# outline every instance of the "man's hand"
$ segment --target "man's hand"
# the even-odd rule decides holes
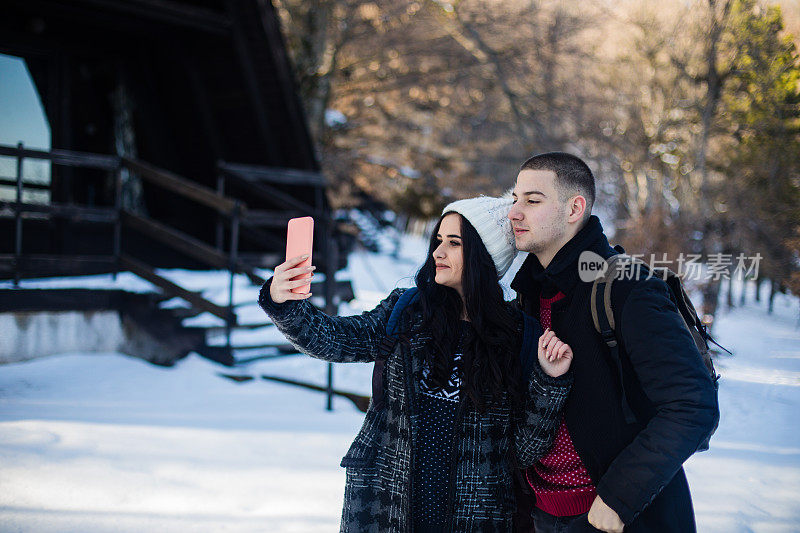
[[[548,328],[539,339],[538,346],[538,358],[540,365],[546,374],[552,377],[559,377],[567,372],[571,364],[573,357],[573,352],[569,345],[559,340],[554,331]]]
[[[591,525],[597,529],[609,533],[623,533],[624,524],[621,520],[616,512],[603,502],[603,500],[597,495],[590,509],[588,515],[588,520]]]

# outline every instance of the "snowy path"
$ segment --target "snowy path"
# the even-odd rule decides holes
[[[224,369],[192,355],[169,370],[116,354],[67,354],[0,367],[0,531],[73,532],[211,531],[326,532],[337,531],[345,476],[338,464],[359,427],[363,416],[346,400],[336,399],[333,413],[325,412],[323,395],[272,382],[254,381],[238,384],[215,375]],[[716,331],[719,342],[736,352],[736,357],[720,359],[722,423],[709,452],[694,456],[687,464],[700,532],[800,532],[800,433],[797,412],[800,407],[800,330],[797,326],[797,299],[778,298],[774,317],[755,305],[720,316]],[[370,308],[395,286],[407,286],[420,260],[420,243],[409,242],[398,260],[365,252],[352,257],[350,273],[359,298],[351,307],[351,313]],[[241,371],[254,377],[266,372],[324,384],[326,364],[306,358],[296,357],[253,363]],[[369,394],[369,365],[338,365],[335,369],[335,386]]]
[[[4,531],[335,531],[344,479],[338,463],[350,438],[360,425],[360,414],[343,402],[337,402],[334,415],[322,411],[320,397],[284,385],[262,382],[239,385],[214,375],[220,368],[193,355],[173,369],[158,368],[120,355],[63,355],[4,368],[0,380],[0,529]]]
[[[720,343],[733,351],[736,356],[719,358],[717,365],[722,377],[720,393],[721,422],[709,451],[693,456],[685,465],[692,489],[700,532],[800,532],[800,415],[800,328],[798,324],[798,305],[796,299],[777,298],[774,316],[767,315],[765,308],[752,305],[722,315],[715,331]]]

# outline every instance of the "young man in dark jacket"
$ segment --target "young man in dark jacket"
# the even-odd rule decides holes
[[[524,311],[536,317],[574,350],[574,385],[566,404],[557,439],[550,453],[521,476],[537,498],[532,514],[536,533],[578,530],[587,521],[598,530],[611,532],[691,532],[696,530],[690,494],[682,464],[709,435],[719,418],[715,388],[691,336],[670,299],[667,286],[659,277],[619,277],[614,282],[611,299],[620,349],[623,380],[602,338],[594,329],[590,309],[591,283],[580,280],[579,257],[587,250],[605,259],[617,253],[609,244],[598,218],[590,214],[595,196],[594,177],[585,162],[566,153],[548,153],[532,157],[522,165],[514,189],[514,203],[508,215],[514,229],[517,248],[530,253],[511,285]],[[622,387],[638,422],[626,423],[622,405]]]

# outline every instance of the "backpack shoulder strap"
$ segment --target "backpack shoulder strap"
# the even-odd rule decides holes
[[[385,359],[391,352],[394,348],[398,337],[397,330],[401,316],[406,307],[419,299],[419,293],[417,287],[412,287],[403,292],[394,306],[386,324],[385,335],[381,343],[379,359]]]
[[[538,351],[537,342],[542,333],[540,324],[532,317],[523,312],[523,338],[519,356],[522,370],[523,388],[538,359]]]
[[[691,335],[708,372],[714,383],[714,388],[718,389],[719,376],[716,372],[709,351],[708,342],[715,342],[700,319],[684,288],[680,277],[668,268],[652,268],[642,260],[625,255],[621,248],[617,248],[620,254],[607,258],[608,267],[593,283],[591,292],[590,305],[594,327],[599,332],[608,348],[613,364],[617,366],[621,391],[622,410],[627,423],[635,423],[637,419],[627,400],[624,385],[624,374],[622,368],[611,300],[611,289],[615,278],[620,272],[620,265],[628,264],[632,275],[638,279],[642,269],[646,269],[666,283],[670,298],[674,304],[686,328]],[[697,448],[701,451],[708,448],[708,439]]]
[[[590,309],[595,329],[600,334],[610,353],[613,365],[617,367],[621,394],[621,405],[626,423],[631,424],[635,423],[637,419],[627,400],[624,384],[624,377],[620,357],[619,345],[616,334],[615,321],[612,306],[611,292],[614,280],[619,271],[619,266],[629,262],[632,269],[638,260],[622,253],[606,258],[607,267],[604,272],[593,281],[590,299]]]
[[[398,338],[397,328],[402,314],[406,307],[419,299],[419,291],[415,286],[407,290],[403,293],[395,304],[386,325],[386,334],[382,340],[379,350],[379,355],[374,364],[372,379],[372,400],[374,409],[381,409],[384,405],[384,387],[383,385],[384,377],[383,373],[386,359],[394,349]]]
[[[396,337],[396,329],[402,313],[407,306],[419,299],[419,293],[417,287],[412,287],[403,292],[403,293],[395,304],[386,325],[386,335],[389,336]]]

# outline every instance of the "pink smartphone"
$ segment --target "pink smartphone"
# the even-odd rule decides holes
[[[310,217],[293,218],[288,221],[287,232],[286,260],[299,256],[308,254],[309,258],[298,265],[297,267],[303,267],[312,265],[313,232],[314,228],[314,219]],[[310,290],[310,284],[292,289],[293,293],[308,293]],[[311,277],[311,273],[307,273],[292,279],[302,279]]]

